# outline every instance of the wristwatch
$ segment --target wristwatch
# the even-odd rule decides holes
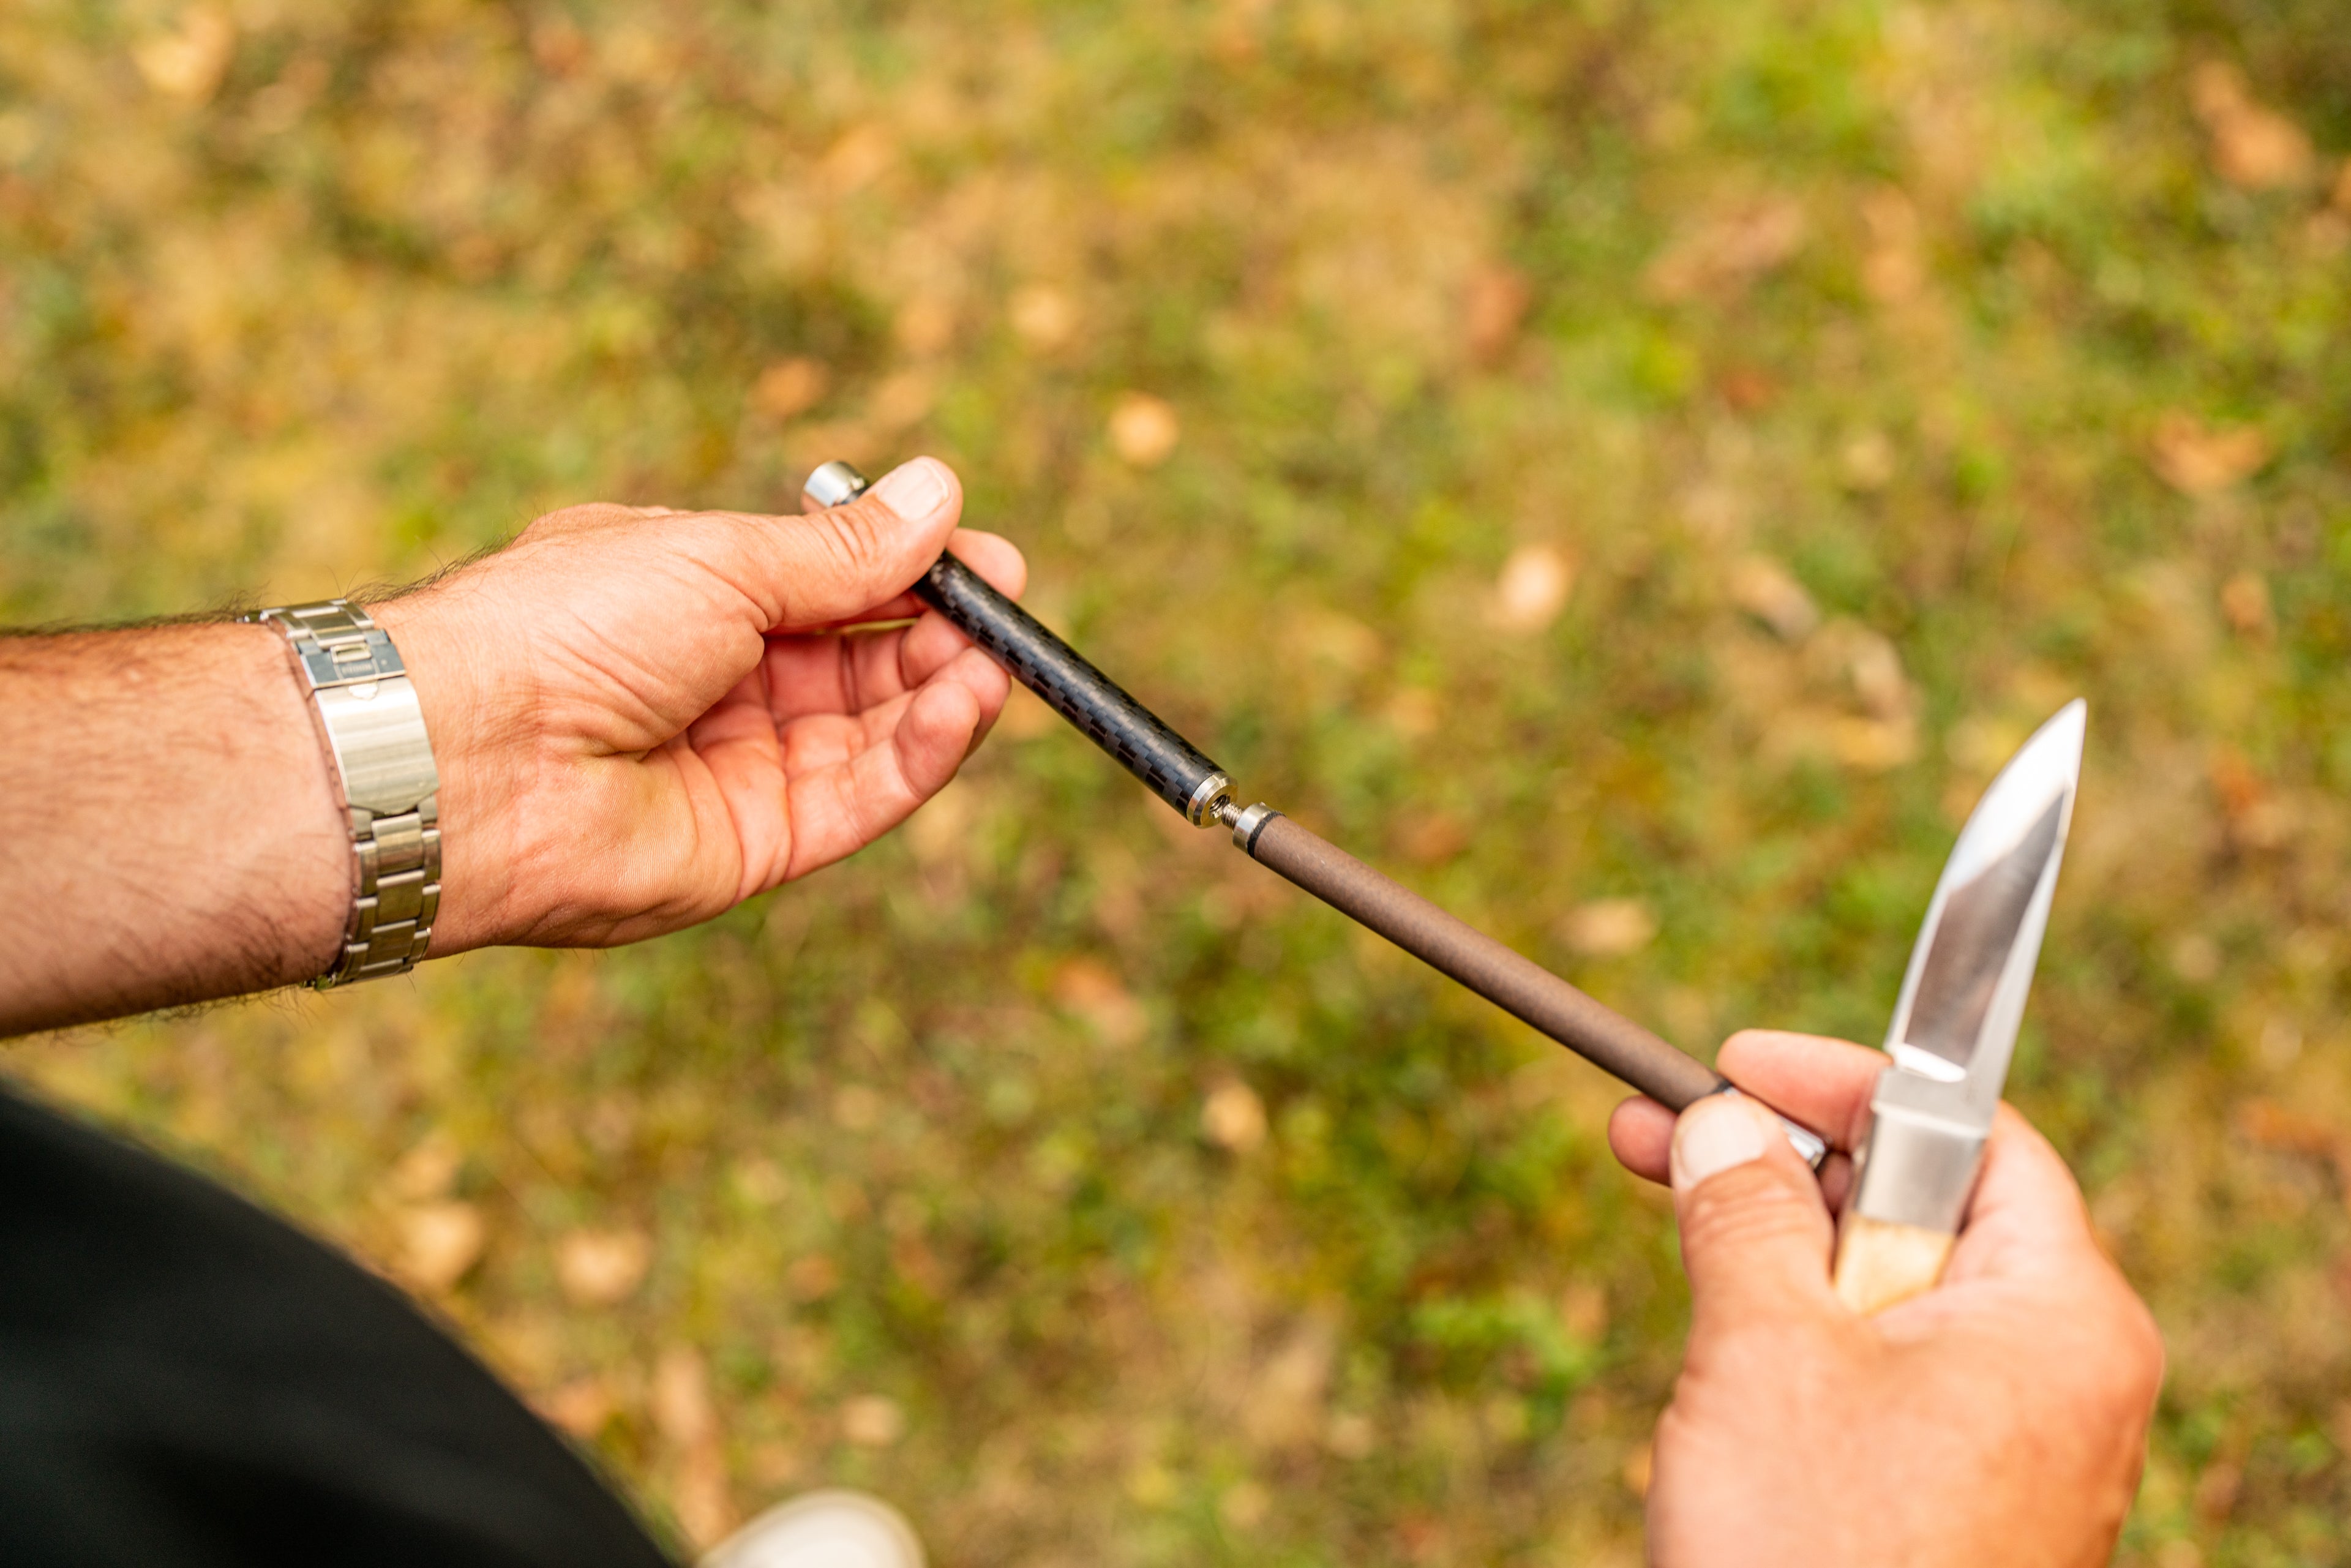
[[[306,682],[341,786],[354,852],[353,900],[339,959],[311,984],[319,988],[406,972],[426,955],[440,894],[440,836],[437,822],[437,771],[416,693],[390,636],[361,610],[339,600],[259,611],[245,620],[271,626],[286,637]]]

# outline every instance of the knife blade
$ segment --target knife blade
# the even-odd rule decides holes
[[[1956,841],[1922,922],[1886,1040],[1889,1059],[1873,1089],[1870,1126],[1855,1156],[1854,1186],[1839,1228],[1834,1288],[1856,1312],[1874,1312],[1930,1289],[1940,1276],[1970,1201],[2002,1091],[2043,941],[2079,780],[2087,709],[2077,698],[2044,723],[1995,777]]]

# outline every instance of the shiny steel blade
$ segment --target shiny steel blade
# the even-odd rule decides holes
[[[1944,1103],[1987,1129],[2002,1090],[2042,942],[2079,779],[2086,709],[2077,698],[2047,721],[2002,768],[1963,828],[1940,878],[1917,940],[1886,1043],[1897,1072],[1958,1087]]]

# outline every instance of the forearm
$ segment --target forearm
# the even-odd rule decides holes
[[[507,549],[421,591],[370,608],[408,670],[436,765],[441,879],[429,947],[438,956],[497,943],[608,946],[682,928],[870,843],[944,784],[1005,700],[1006,674],[935,616],[871,636],[824,635],[827,627],[901,619],[920,608],[904,591],[953,538],[1003,592],[1019,592],[1022,563],[1005,541],[954,531],[960,494],[948,469],[928,459],[904,465],[857,503],[799,518],[588,506],[545,517]],[[337,768],[283,638],[263,626],[210,625],[0,640],[0,782],[14,815],[0,833],[0,1035],[308,981],[333,964],[353,901],[354,861]]]
[[[0,838],[0,1033],[12,1034],[302,982],[325,971],[336,954],[350,901],[351,853],[328,758],[279,637],[263,626],[213,624],[0,639],[0,715],[8,740],[0,750],[0,798],[9,801],[10,820]]]

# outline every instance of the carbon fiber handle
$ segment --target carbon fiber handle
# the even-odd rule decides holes
[[[1217,765],[1131,696],[1060,638],[951,555],[943,555],[913,590],[1004,666],[1010,674],[1187,819],[1204,827],[1230,782]]]
[[[912,591],[1003,665],[1007,671],[1194,824],[1207,827],[1229,795],[1229,780],[1221,768],[1011,600],[995,590],[952,555],[944,554]],[[805,497],[824,507],[842,504],[864,493],[865,478],[848,464],[831,462],[813,472],[805,487]]]

